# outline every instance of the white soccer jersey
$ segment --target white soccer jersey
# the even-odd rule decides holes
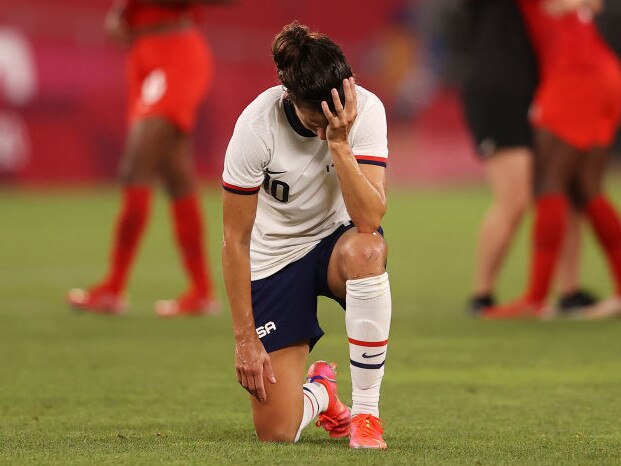
[[[260,94],[243,112],[237,122],[226,152],[223,175],[224,190],[239,194],[259,194],[256,218],[252,232],[250,249],[251,279],[256,280],[270,276],[290,263],[299,259],[340,226],[350,222],[327,143],[301,126],[297,117],[292,116],[291,104],[285,101],[282,86],[276,86]],[[349,143],[358,162],[385,166],[388,154],[386,117],[383,105],[376,95],[356,85],[358,114],[349,134]]]

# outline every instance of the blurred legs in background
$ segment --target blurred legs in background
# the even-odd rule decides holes
[[[481,222],[477,241],[472,295],[466,305],[472,314],[479,314],[496,303],[494,294],[500,271],[514,237],[533,198],[533,153],[532,129],[527,117],[539,79],[536,58],[517,4],[514,0],[498,0],[485,2],[464,2],[464,10],[470,28],[466,53],[465,72],[462,94],[466,119],[478,149],[478,153],[485,167],[486,177],[492,192],[492,204]],[[561,295],[558,304],[559,309],[566,310],[591,304],[595,301],[589,293],[579,288],[579,226],[577,216],[567,234],[564,251],[559,260],[558,290]]]
[[[582,313],[582,318],[604,318],[621,313],[621,222],[616,211],[603,192],[603,179],[608,151],[597,149],[581,152],[546,130],[537,130],[536,189],[537,195],[535,220],[532,232],[532,247],[529,280],[526,292],[521,298],[509,304],[485,309],[485,317],[494,318],[535,317],[544,315],[546,299],[550,291],[552,279],[563,249],[563,242],[567,232],[571,229],[571,198],[576,202],[589,220],[608,262],[615,291],[612,297],[589,307]]]
[[[170,315],[182,313],[209,313],[215,309],[211,276],[206,265],[206,254],[203,244],[203,222],[196,188],[189,137],[166,119],[159,117],[149,117],[136,122],[131,129],[122,166],[123,195],[121,209],[116,222],[108,273],[105,280],[87,290],[72,290],[69,297],[70,304],[82,310],[107,313],[118,313],[125,309],[124,295],[133,262],[149,217],[153,184],[162,179],[170,200],[170,211],[175,235],[184,266],[191,283],[187,292],[176,300],[159,301],[156,305],[156,312],[161,315]]]
[[[121,210],[116,222],[108,273],[103,281],[87,290],[71,290],[68,299],[70,305],[81,310],[104,313],[119,313],[125,309],[124,295],[133,262],[149,217],[153,185],[161,180],[170,199],[170,213],[175,236],[184,267],[190,281],[189,289],[177,299],[158,301],[155,307],[156,313],[163,316],[213,313],[217,308],[203,240],[203,220],[197,193],[190,138],[196,120],[197,110],[204,96],[212,75],[212,55],[201,32],[194,26],[195,8],[189,3],[176,7],[146,3],[116,2],[109,10],[105,24],[108,34],[113,38],[130,45],[128,65],[128,116],[130,131],[121,165],[123,194]]]
[[[530,206],[531,198],[531,154],[528,148],[503,149],[484,161],[486,175],[492,194],[492,203],[482,220],[479,230],[475,260],[474,283],[474,294],[471,305],[471,310],[476,313],[479,309],[492,305],[494,301],[494,289],[503,260],[506,255],[512,239],[525,213]]]
[[[527,146],[500,150],[484,161],[487,178],[492,194],[492,204],[484,216],[479,229],[475,262],[473,296],[469,304],[470,311],[476,314],[495,303],[494,291],[502,265],[526,212],[530,209],[532,200],[532,152]],[[580,237],[580,217],[571,208],[569,222],[561,253],[558,259],[557,288],[560,295],[558,307],[561,312],[593,304],[594,299],[590,293],[580,289],[579,282]]]

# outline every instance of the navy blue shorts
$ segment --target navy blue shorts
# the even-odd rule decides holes
[[[271,276],[251,282],[252,301],[256,330],[267,352],[272,352],[308,340],[311,350],[324,333],[319,324],[317,316],[317,296],[325,296],[335,300],[345,309],[345,302],[337,298],[329,289],[327,278],[328,265],[334,246],[343,233],[354,226],[350,224],[346,226],[341,226],[330,235],[320,241],[318,245],[302,258],[288,265]]]

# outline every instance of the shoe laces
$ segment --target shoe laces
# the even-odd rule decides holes
[[[333,416],[328,415],[324,413],[319,414],[316,424],[318,427],[321,426],[328,430],[336,428],[342,425],[344,420],[343,415],[348,410],[344,409],[341,410]]]
[[[359,415],[355,416],[352,420],[352,424],[356,426],[356,435],[360,437],[367,438],[371,438],[375,439],[379,435],[383,434],[382,422],[377,418],[369,414],[364,415]]]
[[[320,414],[315,424],[317,428],[318,427],[323,427],[324,429],[329,431],[334,429],[334,428],[338,427],[339,423],[334,419],[322,414]]]

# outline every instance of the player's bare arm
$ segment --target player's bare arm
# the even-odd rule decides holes
[[[377,230],[386,211],[385,178],[385,171],[384,167],[370,166],[360,167],[355,158],[348,141],[348,135],[357,115],[357,107],[354,77],[343,80],[343,86],[345,98],[345,107],[341,102],[336,89],[332,89],[332,97],[336,114],[333,114],[326,101],[322,102],[322,110],[328,122],[326,130],[326,136],[341,186],[343,196],[347,210],[358,231],[362,233],[371,233]]]
[[[603,8],[603,0],[546,0],[543,4],[544,11],[553,16],[561,16],[572,12],[582,8],[587,8],[597,15]]]
[[[125,15],[128,2],[125,0],[116,0],[109,9],[104,20],[104,29],[106,34],[111,40],[124,45],[130,44],[134,38],[130,27],[125,19]]]
[[[236,344],[236,365],[237,379],[241,386],[260,401],[266,401],[266,393],[264,383],[264,376],[270,383],[276,383],[269,356],[255,332],[255,324],[252,310],[250,268],[250,240],[256,214],[258,195],[247,196],[224,192],[223,197],[223,230],[224,228],[222,255],[224,279],[232,317]]]

